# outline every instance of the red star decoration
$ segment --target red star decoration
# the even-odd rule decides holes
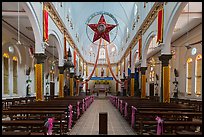
[[[107,24],[103,15],[102,14],[99,20],[98,24],[88,24],[88,25],[95,33],[94,32],[93,42],[94,42],[102,37],[102,38],[110,43],[109,33],[113,28],[117,26],[118,25],[108,24]]]

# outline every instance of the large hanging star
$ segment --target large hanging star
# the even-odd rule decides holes
[[[93,42],[94,42],[100,38],[102,37],[102,38],[110,43],[109,33],[113,28],[117,26],[118,25],[107,24],[103,15],[102,14],[99,20],[98,24],[88,24],[88,25],[95,33],[94,32]]]

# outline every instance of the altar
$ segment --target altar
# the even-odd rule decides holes
[[[95,84],[94,87],[94,91],[97,92],[102,92],[109,91],[110,85],[108,84]]]

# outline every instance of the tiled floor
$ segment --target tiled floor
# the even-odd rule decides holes
[[[80,118],[68,134],[73,135],[98,135],[99,133],[99,112],[107,112],[108,114],[108,135],[135,135],[136,133],[132,130],[130,126],[121,115],[118,110],[114,107],[108,99],[100,96],[97,100],[97,96],[95,99],[95,100],[87,110]]]

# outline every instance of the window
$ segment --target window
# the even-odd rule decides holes
[[[132,30],[134,30],[136,26],[136,21],[137,23],[139,19],[138,8],[136,2],[134,5],[134,18],[132,28]]]
[[[154,69],[151,65],[150,70],[150,77],[149,81],[152,82],[154,82],[154,78],[155,74]]]
[[[114,52],[116,50],[115,47],[112,47],[111,51]]]
[[[192,87],[192,58],[189,58],[187,61],[187,70],[186,83],[186,91],[188,95],[191,95]]]
[[[13,59],[13,94],[17,94],[17,57],[14,56]]]
[[[157,36],[154,36],[150,42],[148,49],[147,54],[154,50],[158,45],[156,42],[157,38]]]
[[[202,81],[201,82],[202,78],[202,74],[201,76],[202,72],[201,74],[202,67],[202,63],[201,65],[202,61],[202,57],[199,53],[199,55],[197,55],[195,65],[196,69],[195,67],[195,92],[197,96],[201,95],[201,91]]]
[[[99,55],[99,59],[105,59],[105,50],[106,49],[102,48],[101,47]]]
[[[8,94],[7,95],[9,94],[9,90],[8,86],[9,82],[9,70],[8,66],[9,64],[8,63],[9,59],[9,55],[6,53],[3,54],[4,68],[4,94]]]

